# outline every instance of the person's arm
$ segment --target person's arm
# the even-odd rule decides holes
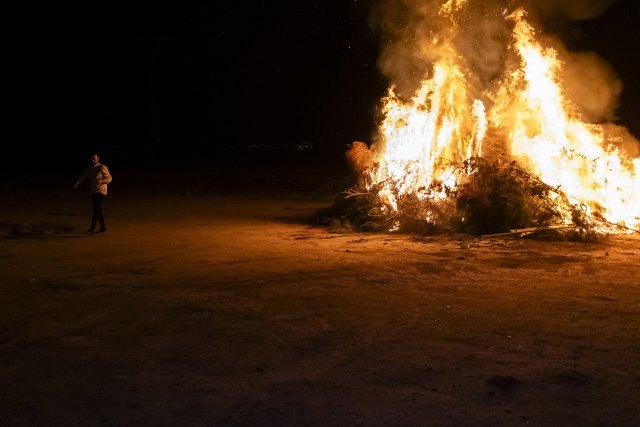
[[[112,181],[112,177],[107,167],[108,166],[103,165],[102,168],[102,177],[101,184],[108,184]]]
[[[85,170],[79,177],[76,182],[73,186],[74,189],[78,187],[85,179],[87,179],[88,174],[88,170]]]

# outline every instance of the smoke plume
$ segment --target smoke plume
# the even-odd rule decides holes
[[[614,120],[620,94],[622,90],[622,83],[618,78],[615,72],[608,63],[593,53],[574,53],[566,52],[562,55],[565,59],[563,70],[563,76],[565,94],[570,101],[580,109],[586,121],[593,123],[597,123]]]
[[[381,0],[372,15],[372,24],[381,34],[382,52],[379,61],[379,68],[395,87],[398,94],[405,98],[410,97],[428,73],[432,64],[441,57],[446,44],[452,44],[465,62],[474,96],[481,98],[483,93],[494,88],[515,58],[508,48],[511,35],[511,23],[504,17],[519,7],[523,7],[529,14],[529,19],[539,22],[582,20],[593,18],[605,11],[616,0],[450,0],[451,7],[460,6],[460,11],[455,13],[455,21],[440,12],[445,0]],[[556,48],[564,64],[563,76],[566,82],[566,97],[575,104],[589,122],[602,122],[614,119],[622,84],[611,67],[594,53],[573,53],[566,50],[558,40],[551,37],[540,37],[542,41]]]

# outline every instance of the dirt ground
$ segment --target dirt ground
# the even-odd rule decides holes
[[[88,198],[72,190],[42,193],[0,192],[0,417],[2,425],[299,426],[640,426],[640,237],[620,236],[601,244],[592,244],[452,236],[420,238],[404,235],[338,233],[309,223],[314,211],[330,201],[305,193],[241,194],[179,191],[113,194],[106,206],[109,232],[87,237],[77,231],[87,228]]]

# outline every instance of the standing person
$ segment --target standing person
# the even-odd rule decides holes
[[[103,209],[103,203],[107,195],[107,185],[113,180],[107,167],[99,162],[100,159],[98,154],[94,153],[91,157],[89,166],[80,176],[74,185],[76,189],[85,179],[89,181],[91,192],[91,199],[93,208],[91,225],[87,232],[92,234],[97,232],[95,230],[98,221],[100,226],[97,233],[102,233],[106,231]]]

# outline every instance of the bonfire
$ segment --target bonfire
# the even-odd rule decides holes
[[[482,234],[518,232],[522,230],[563,230],[580,236],[634,231],[640,228],[640,160],[630,148],[639,144],[626,130],[610,123],[589,121],[586,113],[568,97],[561,51],[540,40],[524,9],[498,11],[493,15],[508,29],[499,76],[490,80],[483,77],[461,51],[459,39],[469,20],[464,18],[467,0],[449,0],[438,8],[437,18],[445,23],[431,30],[420,46],[428,51],[430,61],[422,79],[412,94],[401,96],[393,84],[382,102],[382,117],[374,143],[354,142],[347,155],[357,175],[356,183],[339,197],[332,212],[333,216],[360,229],[433,233],[449,231]]]

